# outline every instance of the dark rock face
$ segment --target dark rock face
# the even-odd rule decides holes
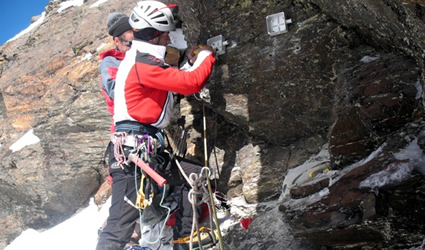
[[[189,95],[181,101],[179,115],[167,131],[173,139],[181,129],[177,124],[188,129],[188,158],[204,162],[202,112],[204,104],[207,122],[209,163],[219,176],[218,187],[232,199],[242,199],[254,208],[245,214],[233,213],[233,218],[254,217],[252,229],[243,232],[233,227],[224,240],[230,248],[267,249],[312,248],[311,243],[321,246],[344,248],[373,246],[377,248],[407,248],[420,245],[425,235],[423,221],[424,173],[420,171],[424,149],[423,123],[424,27],[425,1],[395,0],[335,0],[261,1],[211,0],[205,1],[177,0],[172,2],[179,4],[184,33],[189,46],[205,42],[208,38],[221,35],[229,42],[225,54],[220,56],[208,85],[209,96],[204,103]],[[108,13],[117,11],[129,13],[135,2],[112,0],[93,8],[94,0],[58,12],[60,1],[51,1],[46,8],[46,16],[42,24],[27,34],[0,47],[0,169],[0,227],[7,229],[0,232],[0,248],[6,245],[27,228],[48,228],[67,218],[87,203],[104,182],[106,172],[100,162],[109,139],[110,118],[99,88],[99,53],[113,46],[105,25]],[[281,11],[292,20],[287,33],[276,36],[268,36],[265,17]],[[31,128],[41,141],[14,152],[8,148]],[[329,154],[310,169],[304,169],[310,158],[320,152],[324,144]],[[371,184],[377,173],[389,180],[401,170],[406,170],[402,178],[380,185]],[[291,187],[282,185],[298,170],[308,173],[304,182],[293,180]],[[410,145],[414,145],[415,154],[408,159],[399,156]],[[318,178],[308,176],[311,170]],[[269,232],[274,222],[273,233]]]
[[[330,181],[334,183],[328,187],[328,192],[319,202],[313,202],[302,209],[294,209],[292,204],[287,207],[285,201],[280,209],[285,210],[294,233],[307,238],[316,244],[338,247],[344,246],[378,248],[384,247],[397,248],[413,247],[424,239],[424,196],[423,155],[417,153],[424,151],[421,142],[424,136],[424,124],[413,128],[405,128],[410,134],[404,133],[397,134],[387,141],[366,160],[362,161],[330,177]],[[405,148],[400,151],[401,146]]]
[[[403,58],[396,55],[383,55],[375,57],[363,57],[364,64],[359,66],[357,62],[354,68],[345,63],[337,82],[334,111],[335,122],[330,133],[329,143],[335,166],[343,166],[364,158],[383,142],[387,136],[404,125],[414,121],[422,115],[422,106],[420,96],[420,72],[413,61],[407,61]]]

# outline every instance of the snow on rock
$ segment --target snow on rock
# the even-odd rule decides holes
[[[91,5],[89,8],[94,8],[98,7],[102,4],[108,1],[109,0],[98,0],[98,1]]]
[[[411,143],[406,146],[403,150],[399,152],[394,154],[394,157],[399,160],[409,160],[409,161],[414,168],[416,170],[425,175],[425,156],[422,150],[419,146],[418,142],[418,138],[415,138]],[[422,131],[420,136],[425,136],[425,131]]]
[[[368,187],[374,189],[388,185],[400,183],[406,180],[412,176],[412,171],[416,170],[425,176],[425,156],[422,151],[418,144],[418,138],[415,138],[403,149],[399,152],[393,154],[395,158],[401,162],[392,163],[384,170],[374,174],[360,183],[360,187]],[[421,133],[424,135],[425,131]]]
[[[43,22],[45,18],[46,12],[43,11],[41,14],[41,17],[36,20],[38,21],[36,21],[31,24],[25,29],[16,35],[12,38],[7,41],[7,42],[15,40],[32,30],[38,26]]]
[[[64,10],[74,6],[82,6],[84,4],[84,0],[70,0],[72,1],[67,1],[63,2],[60,4],[60,8],[56,11],[60,13],[61,12]]]
[[[363,63],[368,63],[379,59],[379,57],[373,56],[365,56],[359,61]]]
[[[88,207],[82,210],[69,219],[51,229],[41,232],[31,229],[27,229],[10,244],[4,250],[41,249],[46,250],[55,250],[59,248],[63,250],[87,249],[95,249],[97,242],[97,232],[100,227],[108,216],[108,211],[110,204],[110,198],[102,207],[99,211],[92,198]]]
[[[41,140],[33,133],[33,129],[30,129],[28,132],[17,141],[8,148],[11,150],[12,150],[12,152],[18,151],[25,147],[26,146],[38,143]]]
[[[289,170],[284,180],[283,185],[283,191],[280,200],[287,205],[291,207],[303,207],[316,201],[328,193],[328,189],[326,188],[319,192],[304,198],[298,199],[291,199],[290,194],[291,189],[297,187],[301,186],[314,180],[312,174],[315,173],[315,177],[319,178],[320,177],[326,176],[329,178],[334,175],[338,171],[329,171],[328,167],[330,158],[328,150],[328,146],[327,144],[323,146],[321,151],[316,155],[311,157],[301,165],[295,168]]]

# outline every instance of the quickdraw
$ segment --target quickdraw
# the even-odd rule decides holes
[[[144,209],[152,203],[152,199],[155,193],[151,192],[148,197],[147,200],[144,192],[144,182],[146,178],[146,175],[142,173],[140,187],[137,193],[136,203],[136,207],[140,209]]]

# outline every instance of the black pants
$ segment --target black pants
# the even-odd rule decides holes
[[[113,180],[112,188],[111,205],[109,211],[109,215],[106,226],[103,230],[97,244],[96,250],[122,250],[130,240],[139,217],[139,210],[131,205],[128,201],[135,205],[137,196],[136,183],[140,184],[140,171],[132,164],[123,169],[117,164],[112,152],[110,160],[110,174]]]

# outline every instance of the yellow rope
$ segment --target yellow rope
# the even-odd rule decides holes
[[[207,145],[207,137],[206,124],[206,120],[205,107],[204,102],[202,102],[203,114],[203,119],[204,139],[204,146],[205,162],[205,166],[209,167],[208,166],[208,162]],[[215,208],[214,204],[211,206],[217,230],[217,233],[221,250],[224,250],[223,240],[222,239],[221,232],[217,215]],[[214,203],[213,195],[212,192],[212,188],[209,176],[208,171],[209,170],[205,169],[205,174],[207,181],[208,185],[208,189],[210,197],[210,200]]]

